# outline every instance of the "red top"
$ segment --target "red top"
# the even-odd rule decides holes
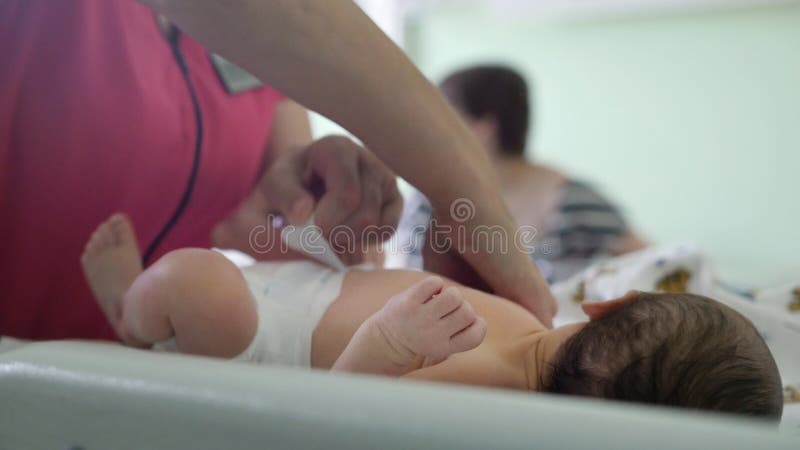
[[[80,269],[79,256],[93,229],[114,212],[127,212],[134,222],[141,248],[148,246],[174,213],[186,188],[194,159],[197,127],[192,100],[182,72],[152,12],[131,0],[0,0],[0,233],[0,335],[37,339],[80,338],[115,338],[90,293]],[[283,97],[269,87],[231,97],[226,91],[201,45],[183,35],[179,40],[202,111],[204,126],[202,154],[196,187],[184,213],[156,253],[156,257],[172,249],[189,246],[209,247],[209,231],[249,193],[258,175],[275,106]]]

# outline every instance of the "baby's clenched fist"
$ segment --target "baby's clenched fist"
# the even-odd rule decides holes
[[[436,277],[430,277],[416,284],[405,291],[391,298],[380,312],[375,316],[376,324],[394,349],[410,361],[420,356],[439,362],[453,354],[467,351],[475,348],[481,344],[486,334],[486,322],[476,314],[469,302],[465,301],[459,289],[455,287],[444,288],[443,279]]]

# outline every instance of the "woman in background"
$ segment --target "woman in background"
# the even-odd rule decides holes
[[[518,223],[534,227],[538,231],[532,255],[550,283],[566,279],[588,266],[596,258],[622,254],[644,248],[645,244],[629,227],[617,208],[589,185],[549,167],[530,162],[526,157],[531,111],[528,85],[520,74],[506,66],[482,65],[461,70],[447,77],[440,86],[446,97],[461,115],[490,158],[506,201]],[[407,236],[410,222],[414,224],[417,234],[430,217],[430,207],[423,197],[415,192],[408,200],[401,227],[399,240],[414,239],[417,250],[423,244],[421,236]],[[427,269],[456,278],[470,278],[472,274],[456,274],[448,272],[455,264],[425,250],[397,260],[404,260],[407,266]],[[424,265],[420,259],[421,253],[425,255]]]
[[[541,233],[533,255],[549,280],[553,282],[565,279],[583,269],[597,257],[618,255],[641,249],[646,245],[627,224],[619,209],[589,185],[549,167],[529,161],[526,157],[527,143],[531,119],[530,94],[528,86],[523,76],[509,67],[486,65],[468,68],[452,74],[443,81],[440,87],[450,102],[461,114],[492,160],[505,199],[517,221],[522,225],[534,226]]]

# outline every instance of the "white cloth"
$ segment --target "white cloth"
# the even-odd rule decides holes
[[[321,228],[317,227],[313,214],[305,224],[297,227],[290,225],[282,229],[281,234],[282,241],[291,249],[313,258],[326,266],[339,270],[345,270],[346,266],[335,253],[327,240],[323,237]]]
[[[709,297],[728,305],[749,319],[762,335],[777,363],[784,385],[800,391],[800,314],[790,306],[799,300],[793,290],[800,288],[800,278],[794,283],[783,287],[742,293],[731,290],[718,281],[712,262],[694,245],[679,244],[651,248],[596,264],[570,279],[552,286],[552,290],[558,302],[559,312],[554,321],[556,326],[589,320],[580,307],[582,302],[600,302],[619,298],[631,290],[650,292],[659,291],[659,286],[669,282],[685,284],[686,292]],[[784,415],[784,426],[800,432],[800,403],[787,403]]]

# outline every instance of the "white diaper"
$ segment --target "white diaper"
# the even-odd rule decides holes
[[[282,241],[291,248],[313,258],[323,264],[305,261],[275,262],[261,262],[240,268],[255,300],[258,317],[258,326],[256,335],[246,350],[232,360],[263,364],[311,368],[312,334],[329,307],[339,296],[345,276],[349,270],[367,270],[375,268],[368,264],[348,268],[338,257],[323,237],[312,216],[305,225],[297,227],[286,227],[281,234]],[[178,351],[173,339],[153,346],[156,351]]]
[[[346,272],[332,269],[310,262],[284,262],[280,263],[260,263],[241,270],[256,301],[259,318],[258,331],[252,343],[236,360],[265,364],[301,367],[311,367],[311,356],[312,336],[314,331],[329,307],[339,297]]]
[[[311,368],[312,334],[329,307],[338,298],[347,271],[335,270],[313,262],[294,261],[290,262],[262,262],[241,269],[255,302],[258,316],[258,328],[253,341],[234,361],[261,364]],[[153,346],[156,351],[177,352],[177,346],[173,339]]]

